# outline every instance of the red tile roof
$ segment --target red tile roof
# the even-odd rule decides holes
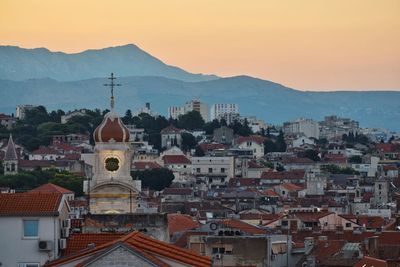
[[[93,249],[85,249],[79,252],[69,256],[63,257],[47,264],[44,266],[58,266],[62,263],[65,264],[84,257],[89,257],[107,252],[109,248],[119,244],[129,246],[135,250],[141,252],[142,255],[159,266],[170,266],[165,260],[174,262],[178,262],[185,265],[201,267],[211,266],[211,257],[201,256],[189,250],[180,248],[176,246],[157,240],[147,236],[142,233],[135,231],[115,240],[98,246]]]
[[[134,162],[132,168],[136,170],[141,170],[154,169],[158,169],[162,168],[162,166],[155,162],[151,162],[149,161],[147,162]]]
[[[386,261],[384,260],[379,259],[366,256],[363,257],[363,258],[354,265],[354,267],[387,267],[388,265]]]
[[[225,219],[220,222],[226,227],[230,227],[228,228],[236,229],[248,234],[256,234],[254,235],[262,234],[266,234],[267,232],[266,230],[262,229],[251,224],[249,224],[243,221],[235,219]]]
[[[204,152],[211,151],[218,149],[224,149],[225,147],[225,145],[217,143],[203,143],[199,144],[199,146]]]
[[[168,214],[168,226],[169,234],[172,235],[177,232],[181,232],[199,227],[201,225],[196,221],[194,221],[192,217],[188,215],[178,214]]]
[[[303,188],[294,184],[290,183],[284,183],[280,185],[282,187],[289,191],[298,191],[303,190]]]
[[[385,153],[396,152],[400,152],[400,145],[385,143],[377,143],[375,146],[377,150],[378,150]]]
[[[66,160],[72,160],[76,161],[80,160],[81,154],[75,153],[68,153],[70,154],[66,154],[63,159]]]
[[[262,166],[256,162],[254,161],[249,161],[248,164],[248,168],[254,168],[258,169],[259,168],[263,168],[263,166]]]
[[[269,197],[279,197],[279,194],[278,194],[274,191],[272,189],[268,189],[266,190],[261,192],[261,194],[262,194]]]
[[[4,194],[0,194],[0,216],[57,216],[60,203],[62,199],[62,194],[58,193],[48,193],[40,192],[38,193],[26,193]]]
[[[334,213],[332,212],[296,212],[298,213],[294,213],[294,216],[300,220],[304,222],[319,222],[319,218],[320,219],[329,215],[330,214]]]
[[[67,247],[62,253],[63,256],[66,256],[74,254],[82,250],[87,249],[89,244],[94,244],[96,248],[101,245],[105,244],[118,239],[124,236],[126,234],[115,233],[109,234],[111,233],[86,233],[82,234],[78,233],[76,234],[72,234],[67,240]]]
[[[384,226],[385,224],[385,219],[379,216],[358,215],[353,215],[343,214],[339,216],[352,221],[362,226],[364,226],[367,228],[379,228]]]
[[[172,125],[171,125],[167,127],[163,129],[162,129],[160,133],[163,134],[172,134],[170,133],[178,134],[182,132],[182,130],[177,128]]]
[[[281,179],[279,180],[288,179],[303,179],[305,176],[305,171],[303,170],[294,170],[290,171],[286,171],[282,172],[270,171],[263,172],[261,176],[262,179]]]
[[[283,164],[313,164],[316,163],[312,160],[308,158],[295,157],[291,157],[289,158],[284,158],[282,161]]]
[[[254,142],[259,144],[263,144],[263,143],[265,139],[264,137],[256,135],[251,135],[253,136],[249,136],[245,137],[241,136],[236,139],[235,143],[240,145],[241,144],[249,141]]]
[[[314,245],[314,248],[312,253],[316,258],[316,262],[319,263],[327,258],[332,256],[339,252],[346,242],[347,241],[341,240],[337,240],[323,241],[317,240]]]
[[[74,194],[74,192],[72,191],[59,186],[51,183],[47,183],[31,190],[28,192],[48,192],[53,193],[70,194]]]
[[[186,156],[182,155],[166,155],[162,157],[162,159],[164,162],[164,164],[191,164],[191,162]]]
[[[52,148],[46,147],[41,147],[36,150],[35,150],[30,154],[37,155],[44,155],[53,154],[58,155],[62,154],[62,153]]]

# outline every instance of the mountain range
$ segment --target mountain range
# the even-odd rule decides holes
[[[145,102],[150,102],[153,110],[165,116],[168,106],[181,105],[192,98],[198,98],[210,104],[219,103],[238,103],[242,115],[254,115],[270,123],[277,124],[302,117],[320,120],[325,116],[333,114],[358,120],[362,127],[381,127],[400,131],[400,91],[359,91],[309,92],[300,91],[272,82],[247,76],[239,76],[223,78],[212,75],[192,74],[181,69],[166,64],[133,45],[85,51],[77,54],[68,54],[50,51],[46,49],[25,49],[7,46],[0,46],[0,112],[14,112],[17,104],[41,104],[50,109],[99,108],[103,109],[109,106],[109,89],[103,86],[110,72],[115,72],[122,86],[115,89],[117,111],[122,113],[129,108],[133,110],[143,106]]]

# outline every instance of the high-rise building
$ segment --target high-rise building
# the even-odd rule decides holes
[[[211,108],[210,117],[211,121],[215,119],[219,120],[224,119],[226,120],[228,124],[232,123],[235,119],[239,119],[239,106],[236,104],[223,104],[219,103],[221,104],[213,104]]]
[[[318,122],[308,119],[301,118],[297,120],[292,122],[285,122],[283,126],[283,130],[285,134],[303,134],[308,138],[312,137],[318,139],[319,139],[319,126]]]
[[[178,119],[179,116],[187,113],[192,111],[196,111],[199,112],[205,122],[209,121],[209,116],[208,105],[205,103],[197,99],[195,99],[185,103],[183,107],[176,106],[172,106],[168,108],[168,116],[169,118]]]

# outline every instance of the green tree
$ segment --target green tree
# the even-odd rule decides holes
[[[170,170],[165,168],[162,168],[158,169],[154,169],[141,171],[137,171],[132,173],[132,176],[142,181],[142,185],[145,189],[147,187],[153,190],[161,191],[165,188],[170,186],[174,178],[173,172]]]
[[[191,111],[183,115],[179,116],[178,121],[178,126],[181,128],[189,130],[194,130],[201,129],[203,128],[205,123],[201,115],[198,111]]]
[[[206,133],[208,135],[212,135],[214,130],[214,129],[219,128],[221,127],[220,122],[216,119],[213,120],[213,121],[205,123],[203,127],[203,129]]]
[[[122,119],[122,120],[124,123],[125,124],[132,124],[133,122],[133,118],[132,113],[130,109],[128,109],[125,114],[125,115]]]
[[[284,138],[283,132],[281,131],[280,130],[278,137],[277,135],[276,144],[276,148],[278,152],[286,152],[286,148],[287,148]]]
[[[305,151],[304,152],[303,156],[312,160],[316,162],[321,160],[320,159],[319,155],[318,151],[311,149],[309,149]]]
[[[183,151],[188,151],[196,147],[197,146],[197,142],[195,138],[192,134],[184,132],[184,133],[181,134],[182,139],[182,143],[181,147]]]

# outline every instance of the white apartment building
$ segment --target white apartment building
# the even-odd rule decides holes
[[[283,130],[285,134],[303,134],[307,137],[309,138],[313,137],[314,138],[319,139],[319,126],[318,122],[308,119],[301,118],[291,122],[285,122],[283,126]]]
[[[60,250],[66,248],[66,239],[69,235],[70,227],[70,222],[68,219],[70,210],[65,197],[61,194],[53,193],[29,193],[0,194],[0,203],[2,203],[0,210],[0,266],[37,267],[42,266],[48,261],[56,259],[60,256]]]
[[[192,165],[192,174],[203,179],[203,182],[205,182],[209,188],[219,187],[227,186],[226,185],[231,177],[234,177],[234,157],[192,157],[191,161]]]
[[[218,103],[220,104],[213,104],[211,108],[210,115],[210,119],[211,121],[215,119],[219,120],[223,119],[222,118],[226,120],[228,124],[232,123],[235,119],[239,119],[239,106],[236,104]]]
[[[187,113],[192,111],[196,111],[199,112],[205,122],[209,122],[209,117],[208,104],[204,103],[197,99],[195,99],[185,103],[183,107],[176,106],[172,106],[168,108],[168,116],[169,118],[178,119],[179,116]]]

